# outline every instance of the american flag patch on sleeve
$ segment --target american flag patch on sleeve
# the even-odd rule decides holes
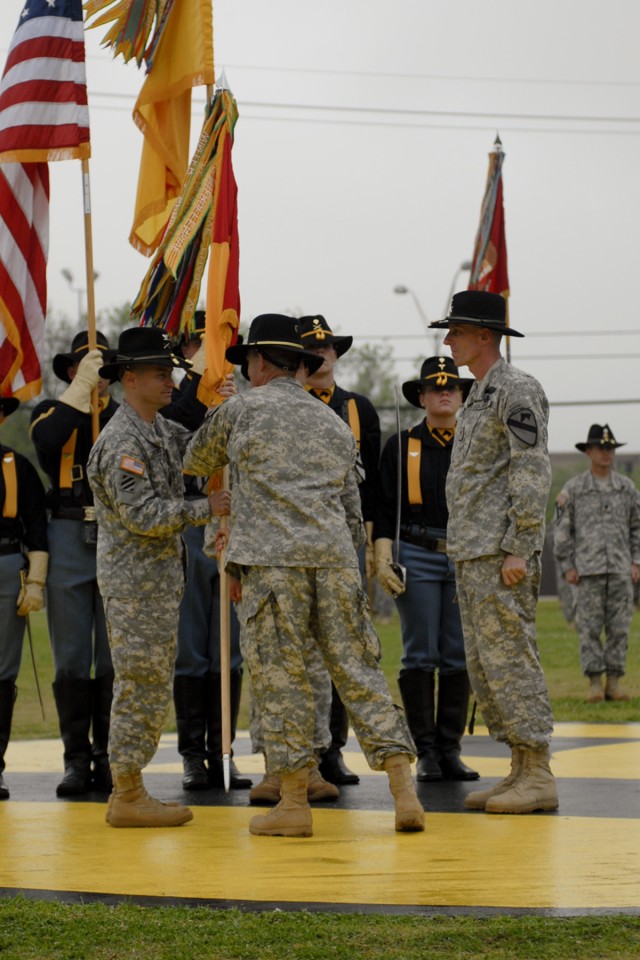
[[[143,476],[145,472],[145,467],[144,463],[129,456],[125,455],[121,457],[120,465],[120,469],[138,476]]]

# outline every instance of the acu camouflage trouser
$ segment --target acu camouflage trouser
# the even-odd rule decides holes
[[[633,613],[633,588],[630,571],[628,575],[597,575],[581,577],[577,587],[576,626],[579,638],[581,670],[587,675],[606,673],[613,676],[620,676],[624,674],[629,635]],[[605,636],[604,646],[601,640],[603,629]]]
[[[527,561],[527,575],[515,586],[504,586],[500,571],[505,557],[501,555],[456,562],[456,577],[469,678],[478,707],[493,739],[537,751],[549,745],[553,728],[553,720],[548,693],[538,654],[535,625],[536,609],[540,580],[540,556],[535,555]]]
[[[105,601],[106,618],[115,676],[109,742],[110,763],[114,776],[123,775],[143,769],[155,755],[173,693],[173,679],[180,594],[166,595],[141,600],[110,598]]]
[[[267,767],[270,773],[279,776],[312,764],[314,741],[314,695],[308,669],[309,651],[317,646],[345,707],[361,747],[371,767],[380,770],[386,757],[400,752],[414,757],[415,749],[402,711],[394,705],[380,664],[380,645],[368,612],[368,604],[357,568],[250,567],[242,579],[242,600],[240,612],[242,652],[251,676],[252,687],[261,715]]]

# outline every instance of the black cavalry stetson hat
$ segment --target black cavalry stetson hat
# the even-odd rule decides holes
[[[134,327],[123,331],[119,337],[117,351],[111,351],[109,362],[99,369],[100,376],[113,382],[117,379],[121,368],[131,365],[152,365],[188,369],[192,366],[191,362],[173,353],[170,338],[157,327]]]
[[[465,398],[473,382],[473,378],[460,378],[457,366],[450,357],[434,356],[425,360],[421,366],[420,379],[408,381],[402,384],[402,393],[413,406],[420,407],[419,396],[422,390],[428,387],[439,389],[459,387]]]
[[[299,331],[299,321],[295,318],[278,314],[264,314],[256,317],[252,321],[246,341],[234,344],[226,350],[225,357],[232,363],[241,365],[245,363],[249,349],[257,349],[270,363],[269,347],[291,354],[292,358],[303,360],[312,374],[323,364],[323,358],[303,348]]]
[[[592,424],[589,429],[587,441],[583,443],[576,443],[575,447],[584,453],[588,447],[598,447],[608,449],[614,449],[625,445],[625,443],[618,443],[613,433],[607,424],[603,425],[596,424]]]
[[[334,335],[327,321],[322,315],[317,314],[299,318],[300,335],[305,348],[318,347],[329,345],[333,346],[338,357],[342,356],[353,344],[353,336],[344,336]]]
[[[430,328],[447,328],[452,324],[460,323],[495,330],[506,336],[525,337],[519,332],[506,324],[506,299],[501,295],[484,291],[468,290],[455,294],[452,299],[448,316],[444,320],[435,321],[429,324]]]
[[[20,400],[16,397],[0,396],[0,414],[4,414],[5,417],[10,415],[17,409],[20,404]]]
[[[88,351],[88,332],[84,330],[74,336],[71,345],[70,351],[66,353],[60,353],[54,356],[52,363],[54,373],[58,378],[67,383],[71,382],[67,371],[69,367],[75,365],[85,356]],[[96,331],[96,336],[97,348],[106,353],[109,351],[109,344],[107,339],[100,331]]]

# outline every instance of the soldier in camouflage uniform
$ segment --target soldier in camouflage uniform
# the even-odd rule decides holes
[[[323,315],[317,314],[299,318],[300,337],[305,349],[318,354],[323,360],[321,367],[306,381],[305,386],[312,396],[324,403],[349,425],[356,438],[359,454],[358,470],[361,475],[359,489],[367,543],[357,552],[364,589],[375,576],[375,560],[372,540],[378,468],[380,458],[381,434],[379,417],[371,401],[362,394],[346,390],[335,382],[335,371],[338,360],[352,347],[353,337],[334,334]],[[325,780],[338,785],[358,784],[360,778],[345,765],[342,753],[348,738],[348,716],[333,685],[329,721],[331,741],[327,749],[321,752],[319,770]]]
[[[100,376],[121,379],[125,400],[93,446],[88,464],[88,474],[95,500],[99,530],[97,550],[98,580],[104,603],[115,676],[110,736],[110,761],[114,784],[106,819],[113,826],[177,826],[192,819],[191,811],[185,806],[163,804],[147,795],[140,773],[155,754],[171,699],[179,605],[184,585],[184,547],[180,535],[188,525],[205,525],[213,513],[228,512],[229,493],[186,502],[183,495],[182,456],[191,432],[157,414],[171,400],[173,368],[189,364],[171,353],[168,339],[156,328],[134,328],[121,333],[116,359],[101,368]]]
[[[444,343],[450,346],[455,364],[468,367],[476,377],[458,421],[446,487],[448,510],[448,553],[456,562],[456,576],[469,676],[476,699],[492,738],[509,744],[513,756],[510,775],[490,789],[467,794],[464,805],[492,813],[521,813],[558,808],[557,788],[549,766],[549,747],[553,722],[547,688],[538,657],[535,622],[544,535],[544,520],[551,476],[547,445],[548,402],[538,381],[510,365],[500,355],[501,335],[524,336],[506,325],[506,301],[500,295],[467,290],[453,296],[449,317],[430,326],[449,328]]]
[[[618,687],[619,677],[624,674],[627,648],[633,609],[633,586],[640,578],[640,496],[633,482],[613,469],[616,448],[625,444],[617,443],[608,425],[592,424],[586,443],[577,443],[575,447],[585,453],[590,461],[590,469],[568,481],[562,492],[563,505],[556,520],[554,535],[554,553],[567,583],[577,585],[576,623],[579,639],[581,668],[590,681],[587,701],[628,700],[629,696]],[[602,674],[606,672],[606,686],[602,685]],[[600,638],[603,630],[606,638],[603,646]]]
[[[313,766],[314,698],[306,666],[309,651],[318,646],[372,768],[387,770],[396,803],[396,830],[422,830],[424,817],[411,779],[410,762],[414,748],[402,714],[394,707],[379,663],[380,645],[370,620],[366,596],[362,588],[355,547],[365,542],[356,473],[356,442],[348,426],[328,408],[311,398],[295,375],[301,366],[315,371],[321,358],[303,349],[294,318],[265,314],[253,320],[247,342],[227,349],[227,358],[238,364],[246,360],[252,390],[231,398],[209,416],[188,447],[184,469],[203,476],[230,464],[233,501],[230,538],[225,554],[228,569],[241,575],[242,598],[240,609],[243,652],[261,713],[268,771],[281,777],[281,800],[271,812],[251,819],[250,832],[261,835],[311,836],[312,820],[307,795],[309,769]]]

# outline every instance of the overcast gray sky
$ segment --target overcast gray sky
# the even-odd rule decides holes
[[[240,106],[233,160],[238,183],[243,326],[258,312],[323,313],[334,328],[361,341],[385,342],[399,381],[412,378],[435,346],[411,297],[393,294],[399,283],[412,288],[429,320],[442,316],[455,268],[471,256],[486,176],[487,158],[498,130],[505,149],[504,180],[512,323],[528,337],[513,341],[512,361],[541,380],[551,401],[594,400],[595,406],[551,408],[550,449],[560,451],[585,438],[590,422],[608,422],[629,452],[640,452],[640,331],[637,275],[640,246],[640,4],[635,0],[539,0],[534,4],[517,0],[323,0],[214,0],[215,69],[223,69]],[[91,171],[97,310],[134,298],[149,262],[127,245],[142,141],[130,114],[144,75],[100,48],[101,30],[87,31],[87,62],[92,142]],[[78,162],[52,163],[51,243],[48,274],[50,310],[76,315],[82,295],[69,288],[60,271],[70,269],[77,288],[85,288],[80,166]],[[0,54],[3,63],[24,2],[3,0],[0,6]],[[198,137],[204,92],[195,90],[192,133]],[[637,401],[604,407],[603,400]]]

